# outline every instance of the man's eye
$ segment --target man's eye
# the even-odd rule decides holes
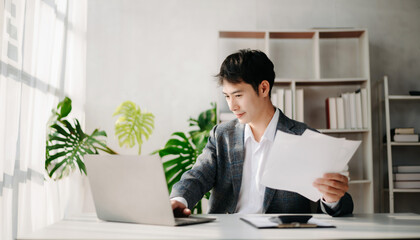
[[[242,96],[243,95],[235,95],[236,98],[238,98]]]
[[[226,95],[224,97],[227,99],[230,97]]]

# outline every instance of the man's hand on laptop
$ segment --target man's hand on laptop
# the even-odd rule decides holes
[[[171,200],[171,204],[173,211],[175,217],[187,217],[191,214],[191,210],[187,208],[184,204],[180,202],[175,200]]]

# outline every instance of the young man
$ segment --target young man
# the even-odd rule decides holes
[[[187,216],[191,214],[190,208],[194,206],[203,196],[207,191],[212,190],[209,213],[311,213],[310,200],[296,193],[292,192],[272,189],[259,184],[256,180],[256,175],[258,164],[269,152],[277,131],[283,131],[291,134],[300,135],[308,128],[305,124],[289,119],[278,109],[272,105],[270,98],[275,76],[273,64],[263,52],[256,50],[242,50],[225,58],[218,75],[227,102],[231,111],[236,115],[237,119],[215,126],[212,130],[206,146],[193,168],[184,174],[179,182],[172,187],[171,202],[175,215],[180,216]],[[319,210],[333,216],[339,216],[353,212],[353,203],[351,197],[347,192],[348,188],[348,178],[338,173],[329,173],[316,180],[313,184],[323,195],[322,201],[319,201]]]

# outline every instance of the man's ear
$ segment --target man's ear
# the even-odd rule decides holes
[[[266,80],[264,80],[260,83],[259,88],[259,93],[264,97],[269,96],[270,86],[269,82]]]

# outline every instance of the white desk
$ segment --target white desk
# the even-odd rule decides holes
[[[333,218],[326,215],[313,215],[326,222],[330,222],[338,228],[325,229],[321,228],[313,229],[257,229],[239,219],[241,215],[211,215],[219,218],[214,222],[202,224],[178,227],[171,227],[121,223],[105,222],[98,220],[95,214],[85,214],[80,216],[66,219],[49,226],[33,233],[20,235],[17,239],[23,240],[34,239],[350,239],[348,238],[357,239],[373,239],[386,238],[390,239],[403,238],[420,238],[420,215],[414,214],[357,214],[352,217]]]

